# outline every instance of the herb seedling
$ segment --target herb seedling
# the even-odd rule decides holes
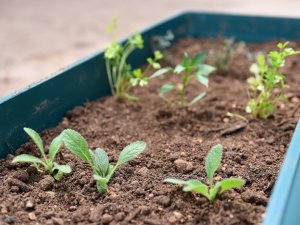
[[[38,158],[38,157],[27,154],[22,154],[15,157],[14,158],[12,162],[14,163],[19,162],[23,162],[32,163],[37,169],[37,170],[41,172],[39,165],[42,165],[49,174],[53,176],[56,180],[60,180],[66,172],[70,174],[71,170],[70,166],[66,165],[60,165],[55,162],[54,161],[56,155],[60,149],[60,148],[62,144],[62,139],[61,135],[57,136],[51,143],[49,149],[49,155],[47,156],[44,149],[43,142],[39,134],[33,130],[29,128],[24,128],[24,130],[30,137],[38,148],[41,154],[42,158],[42,159]]]
[[[68,129],[63,132],[63,140],[64,144],[70,151],[81,159],[89,164],[92,169],[93,173],[93,177],[96,181],[96,187],[99,192],[103,192],[108,188],[108,183],[113,175],[116,169],[121,165],[135,158],[146,149],[146,143],[141,141],[137,141],[132,143],[128,145],[122,150],[120,154],[117,162],[114,166],[109,164],[108,156],[104,149],[98,148],[94,151],[89,149],[87,141],[83,138],[81,134],[71,129]]]
[[[186,181],[178,179],[171,178],[165,179],[165,183],[166,182],[174,184],[183,185],[183,191],[188,192],[193,192],[198,193],[206,197],[211,202],[213,202],[217,195],[222,193],[227,190],[240,187],[245,184],[245,180],[236,178],[232,178],[224,179],[221,181],[214,184],[213,179],[215,173],[219,167],[222,159],[222,145],[219,144],[212,147],[208,154],[206,158],[205,166],[207,177],[209,182],[209,186],[205,185],[201,181],[194,179]]]
[[[284,90],[288,87],[285,82],[285,75],[278,70],[285,65],[285,61],[286,57],[300,53],[299,51],[295,51],[291,48],[287,48],[289,42],[284,43],[278,43],[277,46],[279,50],[269,52],[267,59],[264,55],[260,54],[257,59],[257,63],[253,64],[250,68],[250,72],[251,72],[255,75],[247,79],[247,81],[250,86],[251,93],[250,95],[251,97],[248,103],[246,108],[246,112],[252,114],[254,118],[260,118],[265,119],[274,114],[277,108],[277,103],[280,101],[288,101],[284,94]]]
[[[228,71],[230,63],[232,62],[234,56],[245,51],[245,44],[244,42],[240,42],[236,43],[234,39],[235,38],[225,38],[224,41],[223,48],[220,50],[215,51],[211,50],[210,53],[212,56],[211,64],[216,67],[218,72],[224,72]]]
[[[183,107],[189,105],[193,105],[204,97],[206,93],[205,92],[201,93],[195,97],[188,103],[186,103],[186,92],[190,81],[194,78],[206,87],[208,87],[209,82],[208,77],[215,69],[215,68],[209,65],[204,64],[206,56],[206,52],[203,52],[198,54],[191,58],[189,56],[186,52],[183,57],[183,62],[175,67],[174,69],[167,67],[159,70],[151,76],[151,78],[159,76],[171,72],[176,74],[180,76],[181,79],[179,84],[168,83],[164,84],[161,88],[159,92],[159,96],[163,99],[169,104],[172,105],[172,102],[164,95],[172,90],[177,89],[179,95],[178,104],[179,107]]]
[[[137,69],[133,70],[131,66],[127,62],[128,57],[137,49],[143,49],[144,43],[142,36],[138,32],[134,36],[130,37],[126,43],[122,44],[118,43],[115,38],[107,49],[104,54],[107,74],[112,93],[115,97],[123,99],[132,100],[137,100],[137,97],[130,95],[130,91],[133,87],[137,85],[144,86],[148,84],[148,79],[147,74],[151,68],[155,69],[159,69],[161,65],[157,62],[164,56],[158,51],[154,51],[154,56],[152,59],[151,57],[147,58],[148,66],[143,72],[141,69]],[[117,21],[118,20],[114,19],[111,25],[107,27],[107,31],[108,31],[116,35],[117,31]]]

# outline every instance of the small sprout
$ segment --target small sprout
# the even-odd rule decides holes
[[[186,103],[186,91],[191,80],[194,78],[203,85],[207,88],[209,83],[208,76],[216,69],[209,65],[204,64],[206,56],[205,52],[203,52],[198,54],[191,58],[189,56],[186,52],[183,58],[183,62],[174,68],[166,67],[159,70],[154,73],[150,78],[150,79],[154,77],[160,76],[167,73],[173,73],[180,76],[181,82],[177,84],[169,83],[164,84],[161,88],[159,92],[159,96],[169,104],[173,103],[164,95],[167,93],[175,89],[177,89],[179,95],[178,106],[181,107],[189,106],[194,104],[200,100],[205,96],[205,92],[201,93],[192,99],[190,102]]]
[[[289,42],[284,43],[278,43],[278,51],[273,51],[269,52],[267,57],[261,54],[257,57],[257,63],[251,65],[250,70],[254,75],[247,80],[251,90],[250,99],[247,105],[246,110],[247,113],[251,113],[254,118],[258,118],[265,119],[269,117],[274,114],[277,108],[277,103],[280,101],[288,101],[284,93],[285,89],[288,87],[285,82],[285,75],[278,70],[285,65],[285,61],[286,57],[300,53],[299,51],[295,51],[291,48],[287,48]]]
[[[219,167],[222,159],[222,154],[223,150],[222,145],[219,144],[212,147],[208,154],[206,158],[205,165],[206,172],[209,183],[209,186],[208,186],[200,181],[194,179],[186,181],[178,179],[172,178],[165,179],[165,183],[166,182],[174,184],[183,185],[183,191],[188,192],[193,192],[201,194],[207,198],[211,202],[213,202],[218,194],[222,194],[224,191],[235,188],[239,188],[245,184],[245,180],[236,178],[229,178],[219,181],[214,184],[213,179],[215,173]]]
[[[239,119],[244,121],[247,122],[248,122],[248,119],[245,117],[239,114],[228,112],[227,111],[226,116],[227,116],[232,119],[233,118]]]
[[[98,148],[93,152],[89,147],[87,141],[83,138],[81,134],[76,131],[68,129],[62,133],[64,145],[74,154],[81,159],[89,164],[93,172],[93,177],[96,181],[96,187],[99,192],[103,192],[108,188],[108,183],[113,175],[117,167],[135,158],[146,149],[146,143],[142,141],[137,141],[132,143],[128,145],[122,150],[120,154],[117,162],[114,166],[109,164],[108,156],[104,149]]]
[[[33,130],[29,128],[24,128],[24,130],[30,137],[38,148],[41,154],[42,158],[42,159],[38,158],[38,157],[27,154],[22,154],[15,157],[14,158],[12,162],[14,163],[19,162],[23,162],[32,163],[37,169],[37,170],[41,172],[41,170],[39,166],[42,165],[47,172],[51,175],[57,180],[61,179],[65,173],[69,173],[72,171],[71,170],[70,166],[66,165],[60,165],[54,161],[56,155],[59,151],[62,144],[62,136],[60,135],[55,138],[51,143],[49,149],[49,155],[47,156],[44,149],[43,142],[39,134]]]
[[[112,94],[118,98],[130,100],[137,100],[138,98],[129,94],[133,87],[138,85],[143,86],[147,85],[149,79],[147,75],[152,67],[154,69],[159,69],[161,65],[157,62],[164,56],[158,51],[154,51],[154,58],[147,58],[148,65],[144,71],[140,69],[132,69],[131,65],[127,64],[127,59],[135,50],[139,49],[143,49],[144,43],[142,36],[138,32],[134,36],[130,37],[126,43],[122,45],[117,42],[115,37],[110,45],[105,52],[104,56],[105,60],[107,74]],[[113,20],[112,24],[107,27],[107,30],[115,35],[117,32],[117,20]]]
[[[211,62],[212,65],[216,67],[218,72],[224,72],[228,71],[230,64],[235,56],[241,53],[245,52],[245,43],[243,42],[235,42],[234,38],[225,38],[224,40],[223,47],[221,50],[217,50],[217,51],[212,50],[209,52],[212,57]]]

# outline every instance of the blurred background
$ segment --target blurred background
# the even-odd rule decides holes
[[[127,36],[167,17],[184,10],[198,10],[214,12],[221,12],[256,15],[295,17],[300,17],[300,0],[201,0],[153,0],[149,1],[143,0],[73,0],[54,0],[50,1],[36,0],[0,0],[0,98],[18,90],[30,84],[48,77],[81,58],[106,47],[110,41],[111,37],[104,29],[111,21],[113,17],[118,18],[120,39]]]

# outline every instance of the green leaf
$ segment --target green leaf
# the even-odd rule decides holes
[[[200,181],[198,180],[190,180],[186,182],[186,186],[183,189],[183,191],[188,192],[193,192],[201,194],[207,197],[208,197],[209,192],[208,191],[208,187]]]
[[[44,155],[45,153],[43,145],[43,142],[40,136],[37,132],[32,129],[28,128],[24,127],[26,128],[23,128],[24,130],[30,137],[34,142],[39,149],[42,154]]]
[[[193,105],[194,104],[203,98],[206,94],[206,92],[202,93],[195,97],[189,104],[189,105]]]
[[[41,164],[45,166],[45,163],[40,159],[34,156],[27,154],[23,154],[19,155],[15,157],[14,158],[12,161],[13,163],[20,162],[36,163]]]
[[[61,180],[64,174],[62,171],[58,170],[56,174],[54,175],[54,179],[58,181]]]
[[[168,84],[165,84],[160,88],[159,95],[163,95],[169,92],[175,88],[175,85],[170,83],[166,83]]]
[[[50,145],[49,150],[49,156],[51,161],[53,161],[61,146],[63,142],[62,135],[60,135],[55,138],[53,140]]]
[[[63,173],[71,173],[72,170],[70,166],[68,165],[60,165],[55,162],[52,164],[54,165],[54,169],[56,169],[62,172]]]
[[[227,190],[240,187],[244,185],[246,182],[245,180],[236,178],[227,178],[229,179],[225,179],[219,182],[221,187],[221,193]]]
[[[188,182],[186,181],[174,178],[168,178],[163,181],[165,182],[172,183],[173,184],[184,185]]]
[[[100,191],[100,193],[105,191],[107,189],[108,185],[107,185],[109,181],[107,178],[104,178],[98,175],[94,174],[93,177],[96,181],[96,186],[99,193]]]
[[[198,68],[197,71],[197,76],[206,76],[206,77],[216,70],[216,68],[212,66],[204,64],[202,64],[197,67]]]
[[[217,195],[220,191],[220,183],[217,183],[213,188],[209,190],[209,199],[212,203],[213,202]]]
[[[221,144],[219,144],[214,146],[210,149],[210,150],[206,158],[205,167],[208,179],[209,179],[211,185],[212,183],[214,174],[220,165],[222,157],[223,148]]]
[[[189,57],[188,53],[185,52],[183,58],[183,62],[182,66],[185,68],[188,68],[191,64],[191,59]]]
[[[103,176],[106,176],[108,172],[109,164],[109,159],[105,150],[101,149],[102,148],[97,148],[94,154],[90,149],[90,152],[92,157],[93,163],[101,172]]]
[[[206,52],[202,51],[204,52],[199,53],[193,57],[192,62],[192,66],[196,67],[197,66],[200,64],[203,64],[205,61],[206,56]]]
[[[83,160],[89,163],[91,162],[91,158],[89,152],[88,144],[86,140],[83,138],[81,134],[74,130],[70,129],[67,129],[62,132],[63,137],[63,141],[65,146],[74,154]]]
[[[170,67],[166,67],[162,68],[158,70],[149,77],[149,79],[152,79],[160,76],[164,74],[168,73],[172,71],[172,68]]]
[[[126,146],[121,152],[118,159],[117,165],[120,165],[129,161],[135,158],[136,157],[146,149],[146,143],[142,141],[136,141]]]
[[[207,87],[208,87],[209,81],[208,77],[202,75],[198,73],[196,73],[195,76],[196,79],[202,84]]]
[[[180,74],[181,73],[184,71],[185,71],[186,68],[182,65],[180,64],[176,66],[174,70],[174,73]]]

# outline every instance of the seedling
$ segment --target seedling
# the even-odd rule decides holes
[[[295,51],[291,48],[287,48],[289,42],[284,43],[278,43],[277,46],[279,50],[269,52],[267,58],[264,55],[260,54],[257,59],[257,63],[251,65],[250,70],[254,75],[247,80],[251,90],[250,99],[246,108],[246,112],[252,114],[254,118],[258,118],[265,119],[274,114],[277,108],[277,103],[281,101],[288,101],[284,93],[285,89],[288,87],[285,82],[285,75],[278,70],[285,65],[285,61],[286,57],[300,53],[299,51]]]
[[[162,86],[159,92],[159,96],[163,99],[170,105],[174,104],[164,95],[167,93],[175,89],[178,91],[179,98],[177,106],[182,107],[189,105],[193,105],[204,97],[206,93],[204,91],[192,99],[190,102],[186,103],[186,92],[191,80],[194,78],[207,88],[209,83],[208,76],[216,69],[209,65],[204,64],[206,56],[206,52],[203,52],[198,54],[191,58],[189,56],[187,53],[184,53],[183,62],[175,67],[174,69],[170,68],[163,68],[159,70],[151,76],[151,78],[171,72],[181,77],[180,83],[175,84],[171,83],[167,83]]]
[[[224,72],[228,71],[230,64],[235,56],[240,53],[245,52],[245,43],[243,42],[235,42],[234,38],[225,38],[223,44],[223,48],[220,50],[216,50],[218,51],[211,50],[210,53],[212,56],[211,64],[216,67],[218,72]]]
[[[107,49],[104,54],[107,73],[111,91],[114,96],[118,98],[130,100],[137,100],[137,97],[133,96],[129,94],[132,88],[137,85],[144,86],[148,84],[148,79],[147,74],[151,68],[155,69],[159,69],[161,65],[157,62],[164,56],[158,51],[154,51],[154,56],[152,59],[151,57],[147,58],[148,66],[143,72],[141,69],[137,69],[133,70],[131,66],[127,62],[128,57],[137,49],[143,49],[144,43],[142,36],[138,32],[135,35],[129,38],[127,42],[122,45],[116,41],[116,37],[114,39],[110,45]],[[111,32],[116,36],[117,30],[117,21],[118,20],[114,19],[111,25],[107,27],[107,31]]]
[[[15,157],[14,158],[12,162],[14,163],[19,162],[23,162],[32,163],[37,169],[37,170],[41,172],[40,165],[42,165],[47,172],[51,175],[57,180],[60,180],[63,176],[63,175],[71,172],[71,170],[70,166],[66,165],[60,165],[54,161],[56,155],[59,151],[62,144],[62,136],[60,135],[53,139],[53,140],[50,145],[49,150],[49,155],[46,155],[44,149],[43,142],[39,134],[33,130],[29,128],[24,128],[24,130],[30,137],[38,148],[41,154],[42,158],[42,159],[39,158],[35,156],[27,154],[22,154]]]
[[[224,179],[214,184],[213,179],[215,173],[219,167],[222,159],[222,154],[223,150],[222,145],[219,144],[212,147],[208,154],[206,158],[205,165],[206,172],[209,183],[209,187],[200,181],[195,179],[190,180],[186,181],[178,179],[171,178],[165,179],[165,183],[166,182],[174,184],[183,185],[183,191],[187,192],[191,192],[198,193],[205,196],[210,202],[214,201],[217,195],[221,194],[225,191],[231,189],[240,187],[245,184],[245,180],[236,178],[232,178]]]
[[[137,141],[130,144],[123,149],[120,154],[117,162],[114,166],[109,164],[108,156],[104,149],[98,148],[94,151],[89,149],[87,141],[83,138],[81,134],[76,131],[68,129],[63,132],[63,140],[64,144],[70,151],[81,159],[89,164],[93,172],[93,177],[96,181],[96,187],[99,192],[103,192],[108,188],[108,183],[113,175],[116,169],[121,165],[135,158],[146,149],[146,143],[141,141]]]

